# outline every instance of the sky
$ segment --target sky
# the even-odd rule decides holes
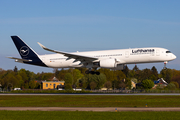
[[[36,52],[41,55],[46,54],[50,54],[50,52],[44,50],[36,43],[39,42],[49,48],[61,51],[71,52],[80,51],[90,51],[99,50],[120,49],[146,47],[160,47],[168,49],[177,56],[177,59],[168,63],[167,68],[180,70],[180,54],[179,50],[180,42],[180,1],[178,0],[105,0],[34,0],[17,0],[15,1],[11,0],[0,0],[0,67],[6,70],[10,69],[14,69],[15,65],[19,69],[23,68],[30,71],[36,72],[52,72],[53,68],[48,68],[29,65],[15,62],[5,57],[11,56],[21,58],[10,36],[17,35],[27,43]],[[138,64],[137,66],[141,69],[149,68],[150,69],[155,65],[159,72],[164,67],[164,63],[152,63],[148,64]],[[128,65],[131,70],[135,65]]]

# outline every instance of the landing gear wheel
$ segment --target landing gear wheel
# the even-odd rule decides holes
[[[95,73],[94,71],[90,71],[90,72],[93,76]]]
[[[85,73],[88,74],[92,71],[86,70]]]
[[[96,72],[96,75],[100,75],[100,72]]]
[[[93,74],[100,75],[100,72],[98,72],[86,70],[85,72],[86,74],[90,74],[95,75]]]

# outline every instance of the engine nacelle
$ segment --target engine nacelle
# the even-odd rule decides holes
[[[117,64],[117,67],[113,69],[116,70],[124,70],[125,66],[124,64]]]
[[[102,68],[106,68],[118,70],[123,70],[124,69],[124,65],[122,64],[118,64],[116,63],[116,59],[103,59],[105,60],[101,60],[99,63],[100,67]]]
[[[100,63],[100,67],[105,68],[115,68],[116,67],[116,63],[115,59],[103,59],[105,60],[101,60]]]

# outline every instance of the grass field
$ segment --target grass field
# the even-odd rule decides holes
[[[148,108],[149,107],[180,107],[180,96],[115,96],[117,95],[111,96],[106,95],[102,96],[93,96],[69,95],[65,95],[41,96],[27,96],[15,95],[13,96],[0,96],[0,107],[145,107],[147,103]]]
[[[72,112],[64,111],[0,111],[0,116],[1,120],[59,120],[57,119],[64,120],[93,120],[91,119],[98,120],[173,120],[178,120],[180,119],[180,115],[179,112],[84,112],[76,111]]]

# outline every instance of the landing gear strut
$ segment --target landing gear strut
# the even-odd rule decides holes
[[[169,62],[165,61],[164,64],[164,69],[167,69],[166,64]]]

